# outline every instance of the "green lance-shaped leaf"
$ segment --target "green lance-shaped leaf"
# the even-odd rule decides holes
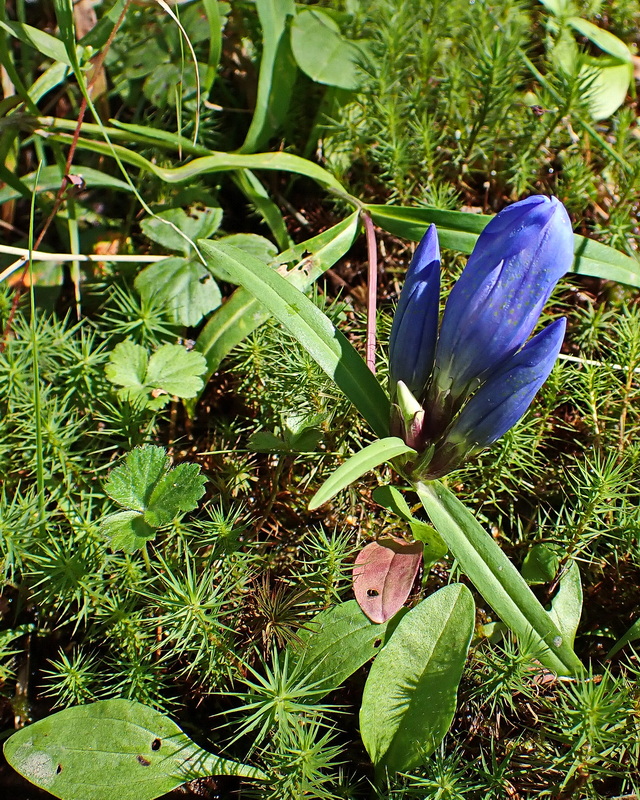
[[[316,615],[299,634],[303,642],[302,649],[299,655],[294,654],[293,658],[299,662],[302,671],[321,686],[327,693],[335,689],[367,662],[378,654],[387,641],[406,610],[400,612],[383,624],[376,624],[370,621],[360,608],[354,599],[335,606]]]
[[[453,211],[445,211],[431,207],[415,208],[407,208],[399,206],[367,205],[366,209],[378,226],[395,235],[417,241],[421,239],[428,225],[432,223],[437,226],[441,246],[467,254],[471,253],[480,233],[492,217]],[[640,261],[603,244],[578,235],[574,235],[574,260],[572,272],[615,281],[634,286],[640,286]]]
[[[445,587],[421,602],[403,617],[389,641],[373,663],[364,690],[360,714],[360,728],[363,742],[378,771],[398,772],[415,768],[436,748],[450,727],[456,707],[457,690],[474,627],[475,611],[472,595],[464,585],[456,584]]]
[[[211,317],[197,338],[196,349],[204,354],[207,364],[205,381],[216,371],[227,354],[248,335],[270,317],[269,311],[246,289],[240,286],[231,296]],[[323,233],[289,249],[279,255],[277,259],[282,265],[278,272],[303,292],[325,271],[347,252],[358,232],[359,214],[355,213]],[[300,261],[294,269],[287,269],[285,265],[290,261]]]
[[[123,699],[112,699],[67,709],[26,727],[11,736],[4,745],[4,752],[8,762],[14,769],[34,784],[62,800],[104,800],[111,797],[121,800],[152,800],[193,779],[215,775],[233,775],[260,780],[267,779],[260,769],[219,757],[200,748],[166,716],[140,703]]]
[[[415,454],[414,450],[406,445],[399,437],[386,437],[370,444],[352,456],[345,462],[322,484],[309,503],[309,509],[314,510],[331,499],[343,489],[374,468],[399,456],[407,454]]]
[[[89,151],[112,157],[115,153],[121,161],[156,175],[159,179],[168,183],[180,183],[192,180],[201,175],[225,171],[233,171],[241,169],[259,170],[263,169],[290,172],[308,177],[320,184],[334,190],[343,196],[349,197],[338,180],[326,170],[305,158],[284,152],[246,154],[211,151],[209,155],[204,155],[176,168],[166,168],[152,162],[133,150],[123,146],[79,137],[77,144],[78,149]],[[73,136],[65,134],[53,134],[39,131],[46,139],[72,145]]]
[[[291,53],[290,39],[287,20],[296,13],[294,0],[256,0],[256,6],[262,30],[262,48],[255,111],[245,140],[240,152],[251,153],[263,146],[278,129],[286,117],[296,77],[296,66]]]
[[[387,435],[390,405],[388,397],[361,357],[346,338],[308,298],[281,275],[254,257],[235,248],[201,240],[198,244],[205,259],[219,265],[233,275],[237,281],[255,296],[266,309],[281,322],[339,387],[358,409],[377,435],[382,437]]]
[[[434,526],[463,570],[486,601],[521,641],[533,641],[537,646],[541,663],[562,676],[577,674],[583,669],[570,644],[530,590],[524,579],[496,542],[482,527],[467,508],[442,483],[434,482],[416,484],[416,490]]]

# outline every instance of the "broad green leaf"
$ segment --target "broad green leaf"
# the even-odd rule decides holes
[[[395,235],[417,241],[421,239],[430,223],[437,225],[441,246],[468,254],[472,251],[479,234],[491,218],[490,216],[451,211],[444,211],[430,207],[416,208],[407,208],[398,206],[366,205],[366,209],[371,215],[373,220],[378,226]],[[574,235],[574,250],[575,258],[572,267],[572,272],[615,281],[634,286],[640,286],[640,261],[603,244],[578,235]]]
[[[112,550],[116,551],[121,550],[128,553],[132,553],[142,548],[148,540],[154,538],[157,531],[145,522],[143,514],[132,510],[114,513],[104,518],[100,524],[100,532],[107,540]]]
[[[244,764],[224,759],[201,749],[166,716],[144,705],[130,700],[113,699],[66,709],[21,729],[10,737],[4,745],[5,756],[13,768],[37,786],[64,800],[104,800],[110,797],[119,800],[152,800],[195,778],[216,775],[232,775],[261,780],[267,778],[262,771]]]
[[[569,564],[568,569],[561,574],[557,590],[551,602],[551,607],[547,611],[565,638],[573,645],[581,616],[583,599],[582,586],[578,564],[574,561]],[[532,545],[522,564],[521,573],[529,585],[551,584],[555,579],[561,566],[559,555],[554,549],[543,543]]]
[[[637,619],[621,638],[616,643],[607,654],[606,658],[608,659],[612,658],[615,654],[627,644],[640,638],[640,619]]]
[[[149,358],[147,350],[142,346],[129,340],[118,343],[110,355],[109,363],[105,366],[105,375],[110,382],[123,387],[146,394],[145,380]]]
[[[187,237],[193,241],[199,238],[209,238],[220,226],[222,219],[222,209],[217,207],[192,206],[187,212],[181,208],[168,209],[157,214],[143,219],[140,224],[142,231],[148,238],[169,250],[178,251],[186,256],[193,255],[193,250],[184,237],[175,230],[176,227]]]
[[[204,486],[206,482],[205,476],[200,475],[200,465],[183,463],[177,466],[162,476],[154,487],[145,512],[145,520],[154,527],[160,527],[168,524],[181,513],[185,513],[196,508],[205,491]]]
[[[579,567],[577,561],[572,561],[566,572],[561,578],[558,589],[551,602],[551,608],[548,612],[566,641],[573,647],[576,634],[582,614],[583,598],[582,584]]]
[[[624,102],[633,78],[633,68],[632,64],[602,57],[598,59],[593,59],[587,64],[580,73],[588,78],[589,84],[585,96],[588,102],[590,115],[597,121],[605,119],[613,115]]]
[[[291,45],[294,56],[300,69],[314,81],[349,90],[354,90],[360,88],[362,77],[357,65],[362,61],[363,53],[357,45],[341,36],[339,28],[327,14],[315,9],[300,10],[291,24]]]
[[[258,452],[290,452],[291,448],[283,440],[272,433],[267,431],[259,431],[251,435],[246,446],[251,450]]]
[[[133,509],[139,512],[144,512],[149,503],[152,494],[159,480],[168,471],[170,461],[165,451],[162,447],[148,445],[143,447],[138,447],[128,453],[123,463],[113,468],[110,473],[104,487],[107,494],[120,505],[128,509]]]
[[[174,323],[186,326],[195,326],[208,314],[220,306],[222,301],[220,290],[209,270],[196,258],[171,257],[150,265],[141,271],[135,279],[135,286],[142,298],[161,306],[166,309],[168,318]]]
[[[236,275],[240,284],[254,295],[267,310],[281,322],[331,378],[358,409],[377,435],[385,436],[388,430],[389,408],[389,399],[360,356],[346,338],[314,304],[284,277],[255,258],[235,248],[201,240],[198,245],[207,261],[218,262],[223,268]]]
[[[163,390],[172,395],[183,398],[195,397],[204,384],[200,377],[206,368],[205,360],[201,353],[194,351],[189,351],[180,345],[165,344],[153,353],[149,360],[145,382],[149,386]]]
[[[422,542],[409,543],[397,537],[385,537],[369,543],[358,553],[353,570],[353,590],[358,604],[367,617],[376,623],[385,623],[400,610],[409,596],[422,561]]]
[[[35,172],[22,177],[22,181],[31,194],[34,190],[38,193],[58,190],[63,179],[63,173],[58,166],[50,166],[41,168],[37,188],[34,187],[36,176]],[[73,173],[84,179],[88,189],[101,188],[106,188],[125,191],[131,191],[130,187],[123,181],[89,167],[74,167]],[[21,193],[13,188],[6,186],[0,189],[0,204],[21,197]]]
[[[620,60],[632,64],[632,55],[629,49],[625,43],[609,31],[605,30],[586,20],[575,16],[571,16],[565,20],[572,28],[595,44],[602,50]]]
[[[148,160],[133,150],[121,145],[79,137],[77,144],[78,149],[91,151],[110,157],[115,153],[121,161],[156,175],[159,179],[168,183],[182,183],[206,174],[243,169],[258,170],[274,170],[293,173],[306,176],[320,184],[336,191],[344,197],[349,197],[337,179],[317,164],[298,156],[283,152],[247,154],[212,151],[210,155],[198,157],[184,165],[174,168],[165,168]],[[47,134],[47,140],[69,144],[73,143],[73,137],[65,134]]]
[[[320,613],[313,618],[299,634],[303,642],[303,650],[297,658],[301,666],[301,672],[310,676],[313,682],[318,682],[327,693],[335,689],[369,660],[377,655],[388,640],[404,611],[399,612],[394,618],[382,624],[373,624],[362,611],[355,600],[350,600]]]
[[[105,490],[108,495],[127,510],[110,515],[103,520],[100,527],[101,533],[109,538],[112,548],[132,552],[143,545],[146,540],[153,537],[156,528],[166,525],[179,515],[195,509],[204,492],[205,477],[200,474],[200,467],[196,464],[181,464],[169,470],[169,460],[163,448],[147,445],[133,450],[127,455],[123,463],[114,468],[105,484]]]
[[[416,490],[434,526],[465,573],[485,600],[520,640],[534,642],[539,652],[540,662],[560,675],[572,675],[580,673],[582,666],[569,643],[533,594],[522,576],[509,560],[495,540],[483,529],[469,510],[442,483],[434,482],[416,484]]]
[[[184,346],[167,344],[163,345],[149,357],[145,348],[128,340],[118,344],[111,353],[109,362],[105,369],[106,378],[113,383],[123,387],[118,393],[122,399],[135,403],[141,402],[149,408],[159,408],[168,400],[170,395],[185,398],[194,397],[200,390],[203,384],[200,377],[206,366],[204,358],[200,353],[186,350]],[[158,397],[152,396],[159,390],[164,394]]]
[[[420,765],[435,749],[448,731],[455,712],[458,687],[475,623],[475,610],[472,595],[464,585],[456,584],[445,587],[421,602],[402,618],[390,640],[373,663],[364,690],[360,712],[360,730],[364,745],[378,770],[393,773],[412,769]]]
[[[335,495],[372,469],[399,456],[407,454],[415,454],[414,450],[407,446],[399,437],[386,437],[370,444],[352,456],[337,469],[323,484],[314,495],[309,504],[309,510],[315,509],[332,499]]]
[[[296,66],[292,56],[287,25],[288,19],[296,13],[294,0],[256,0],[256,7],[262,31],[262,46],[256,103],[251,123],[240,152],[251,153],[261,148],[278,129],[286,117],[296,77]]]

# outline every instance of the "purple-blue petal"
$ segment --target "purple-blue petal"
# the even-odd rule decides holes
[[[452,290],[446,306],[437,346],[435,379],[440,392],[450,392],[453,398],[461,398],[522,347],[536,325],[541,311],[559,278],[570,268],[573,257],[573,237],[570,220],[562,203],[555,198],[534,196],[507,207],[492,219],[481,234],[462,274]]]
[[[530,340],[519,352],[509,358],[507,362],[481,386],[460,412],[447,435],[446,442],[453,444],[464,444],[470,449],[475,450],[493,443],[521,419],[538,391],[550,373],[557,358],[565,334],[566,320],[562,318],[555,321]]]
[[[390,376],[394,382],[402,380],[417,397],[422,393],[431,375],[436,347],[438,323],[440,273],[440,254],[436,226],[431,225],[420,242],[409,266],[394,318],[390,337],[389,348]]]

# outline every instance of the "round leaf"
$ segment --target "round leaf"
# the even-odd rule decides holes
[[[349,90],[358,89],[361,82],[357,65],[363,58],[363,53],[357,45],[342,37],[331,19],[326,14],[316,10],[302,10],[295,16],[291,29],[291,41],[293,53],[299,67],[314,81]]]

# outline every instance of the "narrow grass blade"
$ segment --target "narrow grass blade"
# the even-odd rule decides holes
[[[176,168],[165,168],[153,163],[139,154],[121,145],[96,141],[80,137],[77,143],[77,148],[112,157],[117,156],[121,161],[151,173],[167,183],[179,183],[191,180],[199,175],[247,168],[253,170],[275,170],[294,173],[305,176],[348,197],[341,184],[328,171],[306,159],[285,152],[243,154],[214,151],[209,155],[196,158],[186,164]],[[64,134],[50,134],[41,129],[40,134],[49,141],[55,141],[70,145],[74,137]]]
[[[607,654],[605,658],[610,659],[617,653],[627,644],[640,638],[640,619],[637,619],[621,638],[616,643]]]
[[[467,508],[441,483],[436,481],[428,483],[417,483],[416,490],[433,524],[464,572],[487,602],[521,641],[533,641],[539,649],[539,658],[544,665],[560,675],[576,675],[582,670],[582,665],[568,642],[531,591],[521,575],[492,537],[486,532]]]

